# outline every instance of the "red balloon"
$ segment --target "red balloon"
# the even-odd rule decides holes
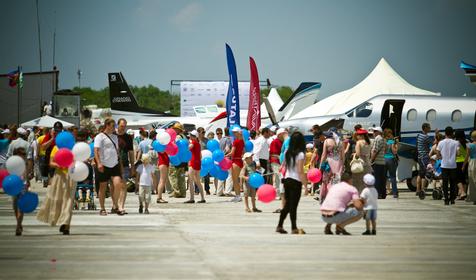
[[[264,203],[268,203],[274,200],[276,196],[276,191],[274,187],[272,185],[268,184],[265,184],[258,188],[257,192],[258,200],[259,200]]]
[[[229,158],[225,157],[220,163],[219,161],[219,167],[223,170],[229,170],[232,166],[232,162]]]
[[[59,166],[63,168],[67,168],[72,164],[74,160],[74,156],[71,150],[70,150],[66,148],[62,148],[58,150],[54,156],[54,160]]]
[[[2,185],[4,178],[8,176],[9,174],[7,170],[5,169],[0,169],[0,188],[2,188]]]
[[[165,151],[168,155],[173,156],[177,154],[178,152],[178,148],[174,141],[173,143],[172,140],[170,143],[166,145]]]
[[[320,182],[322,178],[322,174],[320,170],[316,168],[311,168],[310,170],[309,168],[307,175],[307,179],[312,183],[316,183]]]
[[[174,129],[170,128],[165,131],[171,136],[171,142],[173,142],[177,139],[176,138],[177,135]]]

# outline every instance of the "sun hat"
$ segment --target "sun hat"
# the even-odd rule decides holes
[[[280,134],[288,132],[283,128],[279,128],[276,133],[276,135],[280,135]]]
[[[196,130],[194,130],[190,132],[190,136],[191,135],[195,137],[198,137],[199,135],[198,131]]]
[[[375,177],[371,174],[366,174],[365,176],[364,174],[363,180],[365,185],[369,186],[373,186],[375,183]]]
[[[312,149],[313,148],[313,144],[311,143],[309,143],[306,145],[306,149]]]
[[[254,154],[250,152],[246,152],[246,154],[245,152],[242,158],[244,160],[249,157],[252,157],[253,155]]]

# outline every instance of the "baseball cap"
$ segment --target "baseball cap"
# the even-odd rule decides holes
[[[2,134],[8,134],[12,132],[7,128],[7,129],[4,130],[3,129]]]
[[[253,155],[254,154],[250,152],[246,152],[246,154],[245,152],[242,158],[244,160],[249,157],[252,157]]]
[[[194,130],[190,132],[190,135],[195,136],[193,137],[198,137],[199,134],[197,130]]]
[[[364,174],[363,180],[365,185],[369,186],[373,186],[375,183],[375,177],[371,174],[366,174],[365,176]]]
[[[234,128],[233,126],[232,132],[241,132],[241,128],[237,126],[235,126]]]
[[[23,128],[21,127],[17,129],[17,133],[21,135],[26,135],[27,133],[27,131]]]
[[[382,128],[379,126],[375,127],[374,126],[373,131],[376,131],[383,132]]]
[[[311,143],[309,143],[306,145],[306,149],[312,149],[313,148],[313,144]]]
[[[282,133],[286,133],[286,130],[283,128],[279,128],[276,133],[276,135],[280,135]]]

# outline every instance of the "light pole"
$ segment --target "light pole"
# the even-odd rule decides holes
[[[78,87],[81,88],[81,79],[82,71],[78,68],[77,72],[78,80]]]

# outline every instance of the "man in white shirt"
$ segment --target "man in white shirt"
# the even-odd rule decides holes
[[[457,175],[456,170],[457,166],[456,161],[456,156],[458,152],[460,146],[459,142],[453,139],[454,129],[450,126],[445,128],[445,139],[439,142],[437,149],[438,157],[442,159],[441,164],[442,171],[443,191],[445,200],[444,201],[445,205],[455,204],[456,194],[456,177]],[[450,186],[448,197],[448,182]]]
[[[109,180],[112,179],[113,187],[111,192],[113,203],[113,210],[110,212],[119,214],[124,216],[125,212],[122,206],[117,203],[122,189],[121,169],[119,161],[118,150],[118,136],[112,133],[115,131],[115,121],[109,118],[104,121],[104,132],[99,133],[95,138],[94,143],[94,154],[97,165],[98,173],[96,177],[100,185],[99,194],[100,208],[101,206],[100,215],[104,216],[107,215],[104,204],[105,200],[105,191]]]
[[[253,159],[256,163],[257,169],[262,168],[264,169],[264,175],[269,173],[268,161],[269,157],[269,148],[268,139],[270,136],[270,132],[269,128],[265,128],[261,129],[261,135],[254,141],[254,145],[253,154],[254,154]],[[265,178],[265,182],[269,184],[271,181],[271,176],[267,175],[263,177]]]

